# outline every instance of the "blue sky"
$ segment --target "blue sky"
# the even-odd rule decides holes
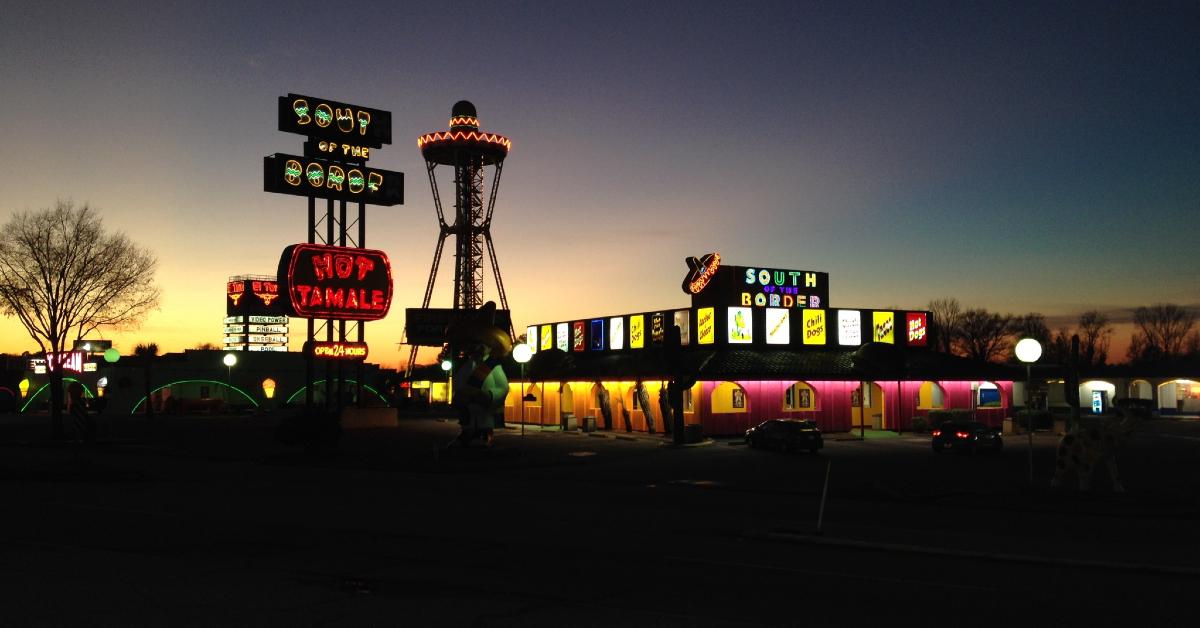
[[[833,306],[917,307],[944,295],[1001,312],[1041,312],[1056,321],[1093,307],[1117,313],[1153,302],[1200,303],[1200,265],[1194,252],[1200,193],[1200,10],[1195,3],[752,3],[747,9],[727,3],[231,3],[115,4],[93,7],[33,2],[5,6],[0,27],[0,76],[5,104],[0,110],[0,219],[68,197],[100,208],[109,227],[125,231],[159,254],[164,306],[119,342],[157,341],[171,351],[219,339],[226,276],[272,271],[284,246],[304,239],[304,200],[261,192],[261,156],[300,150],[302,138],[276,131],[275,98],[291,91],[393,111],[394,144],[373,153],[372,165],[407,173],[405,206],[370,209],[367,246],[388,251],[395,267],[394,313],[367,328],[373,356],[388,363],[403,328],[403,308],[420,305],[438,228],[415,137],[445,127],[451,104],[465,98],[477,104],[483,128],[508,135],[515,142],[503,175],[493,233],[516,325],[687,304],[679,286],[686,256],[717,250],[728,263],[828,271]],[[0,351],[32,349],[12,319],[0,321]],[[433,305],[450,304],[450,265],[444,263]]]

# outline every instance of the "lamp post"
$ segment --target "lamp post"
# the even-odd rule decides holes
[[[448,359],[444,359],[440,364],[441,369],[447,373],[447,384],[446,401],[449,406],[451,400],[451,372],[453,365],[452,361]],[[433,402],[431,398],[429,402]]]
[[[1040,342],[1032,338],[1023,338],[1015,345],[1015,354],[1020,361],[1026,364],[1025,398],[1025,409],[1027,416],[1027,426],[1029,450],[1029,484],[1033,485],[1033,417],[1030,406],[1032,401],[1031,386],[1031,364],[1039,359],[1042,353],[1042,348]]]
[[[237,356],[231,352],[224,355],[222,360],[223,364],[227,366],[227,388],[225,393],[227,403],[229,399],[228,390],[231,386],[231,372],[232,368],[237,362]]]
[[[525,416],[525,386],[524,373],[525,365],[531,358],[533,353],[531,347],[525,343],[519,343],[512,348],[512,355],[515,361],[520,364],[521,374],[521,433],[523,438],[525,430],[526,417]]]

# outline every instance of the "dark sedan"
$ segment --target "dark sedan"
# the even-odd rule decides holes
[[[945,422],[932,431],[932,447],[935,452],[939,453],[946,449],[975,453],[979,451],[988,451],[999,452],[1004,447],[1000,429],[991,427],[979,422]]]
[[[774,449],[782,451],[805,450],[814,453],[823,447],[823,439],[820,429],[814,421],[808,420],[780,418],[767,420],[747,430],[745,434],[745,441],[749,446]]]

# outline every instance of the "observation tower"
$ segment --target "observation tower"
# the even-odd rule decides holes
[[[498,294],[499,307],[507,311],[508,305],[490,231],[504,160],[511,147],[511,140],[501,135],[481,131],[475,105],[465,100],[453,104],[448,131],[426,133],[418,138],[417,144],[425,160],[440,229],[439,238],[422,304],[423,309],[429,307],[445,243],[448,236],[455,235],[454,309],[474,309],[483,304],[483,254],[486,247]],[[454,169],[454,215],[452,224],[447,223],[436,178],[437,166],[448,166]],[[493,170],[486,207],[483,201],[486,171],[490,165]],[[408,362],[410,372],[416,357],[416,345]]]

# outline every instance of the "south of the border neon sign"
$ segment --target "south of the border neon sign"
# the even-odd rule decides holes
[[[278,272],[280,292],[287,297],[281,300],[288,314],[297,317],[342,320],[379,320],[386,316],[390,308],[392,297],[392,281],[390,263],[386,254],[377,250],[330,246],[314,244],[295,244],[286,248],[281,257]]]

